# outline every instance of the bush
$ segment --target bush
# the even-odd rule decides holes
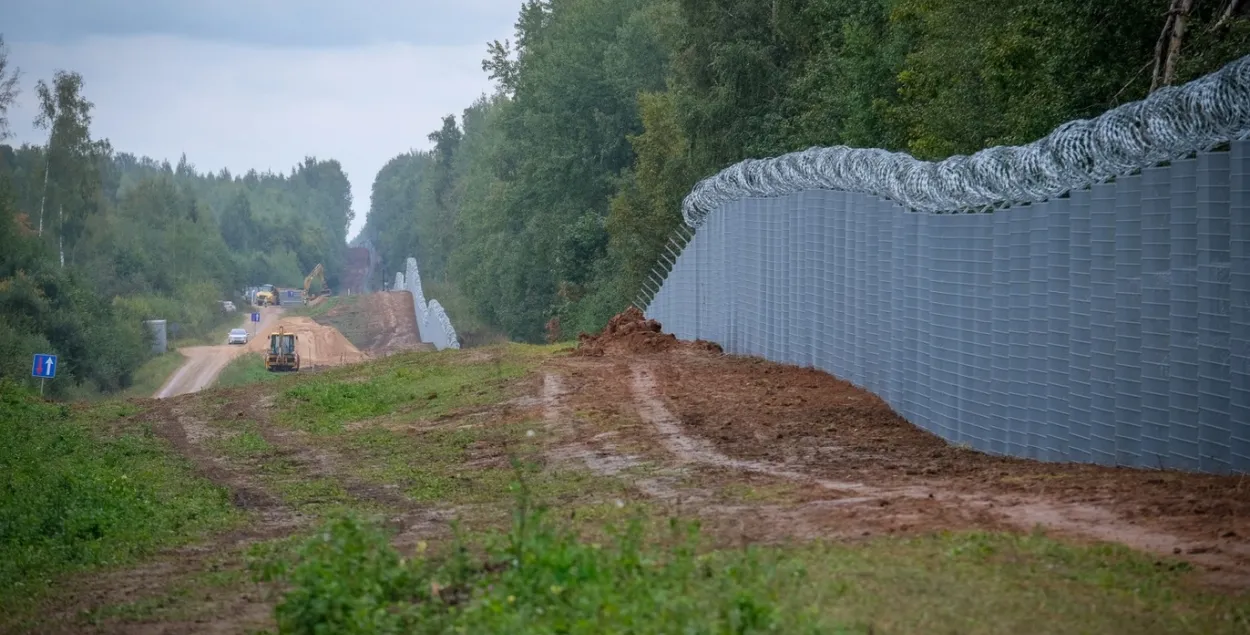
[[[482,559],[473,558],[461,537],[442,558],[426,558],[422,544],[415,559],[405,560],[389,544],[385,532],[354,516],[338,517],[286,559],[271,558],[254,563],[260,580],[282,580],[292,585],[275,611],[280,631],[286,633],[534,633],[726,633],[817,632],[795,628],[799,617],[779,610],[779,598],[803,581],[803,570],[767,571],[751,550],[726,555],[698,555],[698,526],[670,523],[674,533],[653,547],[638,518],[623,531],[612,532],[613,543],[603,546],[582,542],[571,530],[560,527],[541,510],[529,510],[522,495],[509,532],[485,536]]]

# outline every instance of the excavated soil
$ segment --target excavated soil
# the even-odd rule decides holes
[[[702,340],[690,342],[679,341],[674,335],[663,332],[661,324],[655,320],[649,319],[636,307],[631,306],[625,311],[611,318],[602,332],[595,335],[581,332],[575,354],[580,356],[593,357],[608,355],[659,353],[677,350],[704,350],[718,353],[723,351],[718,344]]]
[[[345,253],[345,261],[340,283],[343,288],[335,290],[341,294],[360,294],[365,292],[369,267],[369,250],[360,246],[359,248],[346,248]]]
[[[627,475],[640,495],[704,515],[719,530],[746,541],[825,537],[850,537],[963,529],[1042,529],[1075,539],[1116,542],[1149,552],[1182,558],[1200,567],[1215,586],[1250,589],[1250,478],[1039,462],[988,455],[951,445],[907,422],[876,396],[820,371],[698,351],[678,344],[665,355],[618,353],[578,354],[551,364],[542,395],[548,421],[565,432],[556,459],[576,460],[603,474]],[[785,493],[742,502],[724,493],[743,489]]]
[[[268,334],[283,328],[289,333],[294,333],[297,337],[297,350],[301,359],[301,370],[349,364],[367,360],[368,356],[354,345],[335,328],[320,324],[309,318],[300,316],[287,317],[283,316],[270,327],[248,343],[247,350],[252,353],[261,354],[268,348]]]

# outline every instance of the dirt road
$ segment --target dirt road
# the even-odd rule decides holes
[[[178,349],[180,353],[187,357],[187,361],[177,370],[153,396],[159,399],[200,391],[210,386],[229,362],[245,351],[248,347],[224,344],[219,345],[187,347]],[[272,328],[282,311],[282,307],[264,307],[259,309],[262,321],[253,330],[246,321],[242,326],[256,333],[263,333]],[[262,341],[255,338],[250,345]]]

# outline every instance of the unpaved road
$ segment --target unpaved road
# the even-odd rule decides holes
[[[263,340],[254,338],[248,346],[230,345],[200,346],[180,348],[179,351],[188,359],[165,383],[155,394],[154,398],[162,399],[188,393],[197,392],[210,386],[228,363],[252,345]],[[261,316],[261,321],[255,329],[249,329],[260,335],[273,327],[275,322],[282,311],[282,307],[263,307],[259,309]],[[250,328],[246,321],[242,328]]]

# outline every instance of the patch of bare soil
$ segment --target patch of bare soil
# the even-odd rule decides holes
[[[336,328],[320,324],[310,318],[299,316],[282,316],[267,330],[261,332],[259,336],[249,342],[246,347],[247,351],[254,354],[262,354],[268,346],[268,334],[281,328],[297,337],[296,350],[300,357],[301,371],[356,363],[368,359],[368,355],[361,351],[353,344]]]
[[[687,350],[702,350],[719,353],[723,351],[718,344],[701,340],[690,342],[679,341],[675,336],[663,332],[661,324],[653,319],[649,319],[636,307],[631,306],[625,311],[611,318],[602,332],[595,335],[582,332],[579,336],[578,345],[574,354],[581,356],[594,357],[608,355],[660,353],[682,349]]]
[[[566,441],[561,451],[601,472],[621,475],[657,501],[687,500],[705,517],[720,518],[721,534],[749,540],[849,536],[975,528],[1029,530],[1039,526],[1054,533],[1081,539],[1117,542],[1152,553],[1183,558],[1212,573],[1210,581],[1240,589],[1250,588],[1250,482],[1243,478],[1046,463],[991,456],[950,445],[906,422],[875,396],[820,371],[677,349],[670,355],[631,354],[618,350],[611,358],[574,356],[549,365],[550,387],[542,396],[550,423],[585,430]],[[736,502],[726,492],[746,492]]]
[[[411,292],[406,291],[383,291],[355,297],[351,302],[341,302],[329,310],[319,319],[322,323],[339,328],[356,346],[372,357],[381,357],[412,350],[433,350],[435,346],[421,341]]]

